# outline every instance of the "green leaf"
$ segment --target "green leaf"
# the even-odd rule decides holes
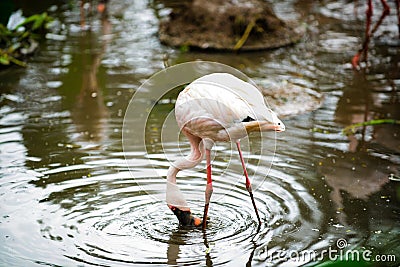
[[[15,64],[22,67],[26,67],[27,65],[26,63],[15,58],[10,56],[9,60]]]
[[[8,48],[7,52],[8,50],[8,53],[13,53],[18,49],[21,47],[21,43],[19,42],[13,44]]]
[[[34,22],[33,27],[32,25],[32,29],[33,31],[39,29],[40,27],[41,29],[44,24],[45,20],[47,16],[47,13],[42,13],[44,14],[39,15]]]
[[[9,58],[8,60],[8,55],[6,54],[2,54],[4,55],[0,55],[0,64],[5,65],[9,65],[10,63]]]

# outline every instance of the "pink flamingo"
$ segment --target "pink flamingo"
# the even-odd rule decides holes
[[[249,132],[258,131],[273,131],[280,132],[285,130],[285,126],[278,118],[273,111],[266,106],[262,95],[258,89],[252,85],[226,73],[214,73],[202,77],[189,84],[178,96],[175,107],[175,113],[178,126],[190,141],[191,153],[185,158],[179,159],[170,166],[167,175],[167,184],[166,199],[168,206],[178,218],[181,225],[201,226],[205,229],[210,200],[213,190],[210,152],[215,141],[235,142],[238,150],[246,181],[246,188],[249,193],[258,221],[261,225],[261,220],[254,199],[250,181],[240,147],[240,139],[246,136]],[[193,216],[187,203],[176,182],[176,175],[180,170],[192,168],[202,161],[204,153],[206,157],[207,183],[205,191],[205,199],[203,219]]]
[[[367,20],[366,19],[365,38],[362,47],[353,57],[351,61],[352,65],[354,69],[358,69],[360,60],[367,61],[368,57],[369,42],[373,35],[381,24],[386,16],[390,14],[390,8],[386,0],[380,0],[383,7],[382,13],[379,19],[371,30],[371,25],[373,13],[373,9],[372,0],[368,0],[366,12],[366,16]],[[400,0],[395,0],[398,20],[399,39],[400,37]]]

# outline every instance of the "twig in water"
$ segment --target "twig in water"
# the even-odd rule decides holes
[[[248,38],[250,34],[251,31],[256,24],[254,19],[252,19],[247,26],[242,36],[235,45],[233,49],[235,51],[239,50],[244,44]]]
[[[342,130],[342,134],[349,135],[350,135],[355,133],[355,129],[359,127],[366,126],[376,125],[385,124],[399,124],[400,126],[400,120],[390,119],[379,119],[375,120],[371,120],[359,123],[355,123],[350,125],[346,127]]]

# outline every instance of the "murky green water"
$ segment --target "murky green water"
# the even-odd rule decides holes
[[[360,43],[363,22],[354,18],[353,4],[342,1],[313,2],[309,1],[275,1],[276,12],[284,18],[303,20],[309,26],[302,42],[294,46],[271,51],[243,54],[184,52],[161,45],[157,38],[157,13],[163,15],[167,11],[162,2],[132,1],[111,1],[109,21],[102,21],[98,17],[89,20],[92,31],[82,32],[79,25],[79,9],[60,6],[53,13],[60,17],[57,35],[66,36],[66,40],[47,40],[26,69],[10,68],[0,72],[0,266],[167,266],[237,266],[302,265],[310,259],[296,262],[289,252],[315,252],[319,257],[330,248],[339,250],[337,240],[343,239],[348,243],[346,249],[371,250],[374,255],[395,255],[397,260],[374,265],[397,266],[400,260],[400,183],[388,178],[392,174],[399,176],[400,152],[399,125],[367,127],[348,137],[340,133],[349,124],[376,118],[399,118],[400,52],[395,15],[390,16],[376,34],[383,35],[375,41],[370,57],[372,65],[367,72],[353,72],[348,62]],[[261,84],[267,80],[279,81],[284,80],[319,91],[326,96],[321,108],[313,112],[283,119],[287,130],[277,136],[276,150],[273,167],[268,169],[273,156],[269,145],[266,150],[256,149],[269,142],[252,137],[244,147],[249,169],[255,183],[261,184],[254,193],[263,223],[259,228],[246,191],[240,163],[230,144],[217,144],[214,162],[214,193],[210,207],[210,223],[205,231],[179,228],[176,219],[162,200],[164,186],[160,177],[165,176],[170,160],[189,152],[189,146],[183,138],[179,144],[168,140],[162,141],[162,129],[176,128],[174,120],[164,120],[173,108],[173,100],[158,102],[146,128],[146,149],[133,141],[126,156],[130,159],[129,169],[125,159],[122,146],[122,128],[125,111],[130,99],[145,79],[163,68],[163,55],[169,53],[171,64],[199,59],[221,62],[236,67]],[[205,182],[204,165],[182,174],[188,183],[184,186],[195,213],[201,214]],[[143,94],[143,101],[154,101],[154,91]],[[146,193],[140,185],[144,183],[152,185],[154,190]],[[364,6],[358,9],[360,18],[364,12]]]

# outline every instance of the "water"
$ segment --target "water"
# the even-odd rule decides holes
[[[93,31],[81,33],[79,23],[79,8],[60,6],[52,12],[60,17],[56,32],[67,40],[47,40],[26,69],[12,68],[1,71],[0,129],[0,265],[5,266],[218,266],[267,266],[271,265],[296,266],[309,262],[308,258],[291,261],[289,252],[315,252],[319,257],[325,250],[338,248],[337,240],[344,239],[348,244],[347,249],[372,250],[374,255],[396,255],[397,262],[385,262],[383,266],[397,266],[400,260],[399,183],[389,179],[390,174],[399,175],[399,125],[382,125],[360,129],[355,135],[345,136],[340,132],[346,125],[374,118],[399,118],[400,51],[397,39],[394,14],[385,21],[371,50],[369,71],[357,73],[351,70],[349,60],[359,46],[363,22],[354,18],[353,5],[342,1],[329,1],[323,4],[306,1],[276,1],[276,9],[281,18],[305,20],[309,28],[302,42],[294,46],[270,51],[242,54],[186,52],[160,45],[156,35],[158,22],[155,10],[162,16],[168,11],[163,2],[111,1],[109,21],[102,21],[97,17],[87,21]],[[172,64],[198,59],[216,61],[236,67],[261,84],[267,79],[275,81],[285,80],[323,93],[325,97],[322,107],[314,112],[283,119],[287,130],[277,136],[276,151],[272,168],[273,147],[268,138],[259,140],[256,135],[243,144],[249,172],[258,189],[253,193],[263,222],[259,227],[244,184],[240,162],[232,145],[221,143],[216,146],[213,164],[214,192],[210,206],[210,219],[206,230],[180,228],[164,202],[164,179],[170,160],[189,152],[189,144],[181,136],[179,144],[168,137],[176,134],[174,120],[168,115],[172,109],[176,93],[157,104],[146,125],[145,146],[134,136],[128,153],[129,169],[125,159],[122,146],[122,128],[125,111],[130,99],[145,79],[163,68],[163,57],[167,52]],[[201,215],[205,183],[204,162],[195,169],[179,174],[194,213]],[[143,102],[155,101],[154,92],[143,93]],[[358,17],[362,17],[365,8],[359,4]],[[144,191],[144,184],[149,185],[151,190]]]

